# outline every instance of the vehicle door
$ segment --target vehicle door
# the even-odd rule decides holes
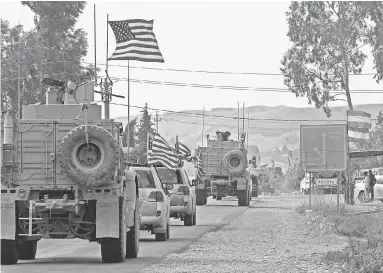
[[[383,199],[383,173],[378,173],[380,174],[376,176],[376,183],[374,188],[374,192],[375,198]],[[381,171],[383,172],[382,169]]]
[[[153,176],[156,184],[157,190],[162,192],[164,196],[164,205],[168,208],[168,212],[169,212],[170,200],[170,195],[169,190],[166,189],[166,185],[164,185],[162,181],[158,172],[158,168],[152,167],[151,167],[153,172]]]
[[[143,169],[135,169],[135,171],[138,177],[139,193],[139,197],[141,201],[142,199],[142,205],[140,209],[140,212],[142,216],[152,216],[156,215],[157,207],[156,201],[152,200],[156,193],[157,189],[154,178],[150,169],[149,168],[145,169],[141,168]]]

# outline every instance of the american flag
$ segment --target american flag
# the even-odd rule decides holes
[[[175,149],[180,158],[184,159],[188,159],[191,155],[191,152],[189,148],[184,144],[178,141],[176,141],[175,145]]]
[[[148,152],[147,154],[148,164],[152,164],[159,163],[163,164],[166,168],[171,169],[176,169],[179,164],[179,159],[177,155],[175,150],[166,142],[166,140],[156,133],[153,133],[148,135]]]
[[[131,19],[132,20],[114,21],[108,21],[116,38],[116,48],[109,60],[133,60],[147,62],[158,62],[163,63],[164,61],[155,36],[153,30],[153,20]]]
[[[202,168],[202,164],[201,151],[200,151],[198,156],[197,159],[197,179],[198,177],[201,182],[202,179],[203,172]]]
[[[365,112],[359,111],[352,111],[348,110],[347,113],[348,138],[349,143],[350,142],[363,142],[367,140],[369,140],[369,131],[371,128],[371,114]]]

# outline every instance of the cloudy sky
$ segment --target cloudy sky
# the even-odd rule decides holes
[[[94,3],[96,3],[97,49],[97,63],[106,64],[106,43],[107,13],[110,20],[141,19],[154,20],[154,29],[165,63],[154,63],[130,62],[130,75],[132,79],[179,83],[227,86],[244,86],[258,88],[285,88],[282,75],[262,75],[262,73],[279,74],[280,60],[291,43],[286,35],[288,28],[285,15],[290,2],[286,1],[277,2],[273,1],[231,2],[172,1],[136,2],[129,1],[113,2],[113,1],[89,2],[79,20],[77,27],[85,29],[88,34],[89,50],[85,62],[94,62],[94,29],[93,21]],[[307,107],[307,98],[296,98],[294,94],[286,93],[209,89],[132,82],[130,86],[131,105],[142,106],[147,102],[149,107],[162,109],[177,110],[202,109],[204,105],[208,109],[219,107],[236,107],[238,102],[245,102],[247,106],[260,105],[274,106],[281,105],[300,107]],[[27,29],[33,28],[33,13],[18,1],[12,2],[1,2],[0,17],[10,21],[13,26],[19,22]],[[383,89],[381,84],[377,84],[370,74],[361,76],[350,76],[351,89]],[[109,61],[109,75],[113,77],[126,78],[128,73],[127,61]],[[383,94],[352,94],[353,104],[383,103]],[[114,84],[113,93],[127,95],[128,85],[126,81],[120,81]],[[126,107],[112,105],[111,110],[111,117],[126,115]],[[176,69],[232,72],[227,74],[170,71],[166,69]],[[109,57],[113,52],[115,45],[115,38],[109,26]],[[373,73],[373,65],[370,57],[365,64],[364,73]],[[128,100],[115,98],[112,100],[117,103],[126,104]],[[261,74],[241,75],[234,72],[250,72]],[[346,105],[342,100],[331,105]],[[138,67],[160,68],[160,70],[143,69]],[[132,114],[137,114],[139,110],[132,108]]]

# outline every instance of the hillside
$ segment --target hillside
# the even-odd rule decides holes
[[[285,144],[289,150],[299,150],[299,129],[301,124],[319,124],[344,123],[346,119],[346,107],[332,107],[332,118],[327,118],[321,109],[317,109],[313,107],[299,108],[280,106],[273,107],[261,106],[245,107],[245,119],[247,118],[249,110],[250,116],[250,122],[245,120],[245,131],[248,130],[249,140],[249,145],[255,145],[259,147],[262,159],[262,163],[269,164],[272,156],[275,160],[277,165],[286,168],[287,162],[287,157],[285,152],[279,152]],[[203,115],[203,110],[186,110],[181,113],[165,113],[158,116],[162,119],[159,124],[159,133],[171,144],[175,144],[175,136],[178,135],[179,140],[187,145],[190,149],[194,149],[201,144]],[[204,135],[214,136],[217,130],[226,131],[230,131],[232,140],[237,138],[238,124],[238,110],[235,108],[214,108],[209,111],[205,111],[204,126]],[[383,108],[383,104],[371,104],[367,105],[354,105],[355,110],[361,110],[372,114],[372,118],[376,118],[379,112]],[[126,124],[128,118],[124,117],[119,117],[115,119]],[[295,122],[283,120],[301,120]],[[263,120],[261,119],[275,119],[273,120]],[[242,115],[242,108],[239,113]],[[242,119],[240,122],[242,128]]]

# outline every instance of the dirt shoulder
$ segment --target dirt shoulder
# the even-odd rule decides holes
[[[331,234],[318,235],[312,233],[312,227],[306,222],[306,218],[296,212],[295,207],[301,201],[293,196],[279,196],[275,197],[261,197],[254,202],[252,206],[229,224],[218,230],[206,234],[193,244],[181,252],[168,255],[163,261],[145,268],[142,272],[260,272],[316,272],[320,273],[335,272],[333,265],[325,262],[322,258],[330,251],[341,251],[348,245],[347,238]]]

